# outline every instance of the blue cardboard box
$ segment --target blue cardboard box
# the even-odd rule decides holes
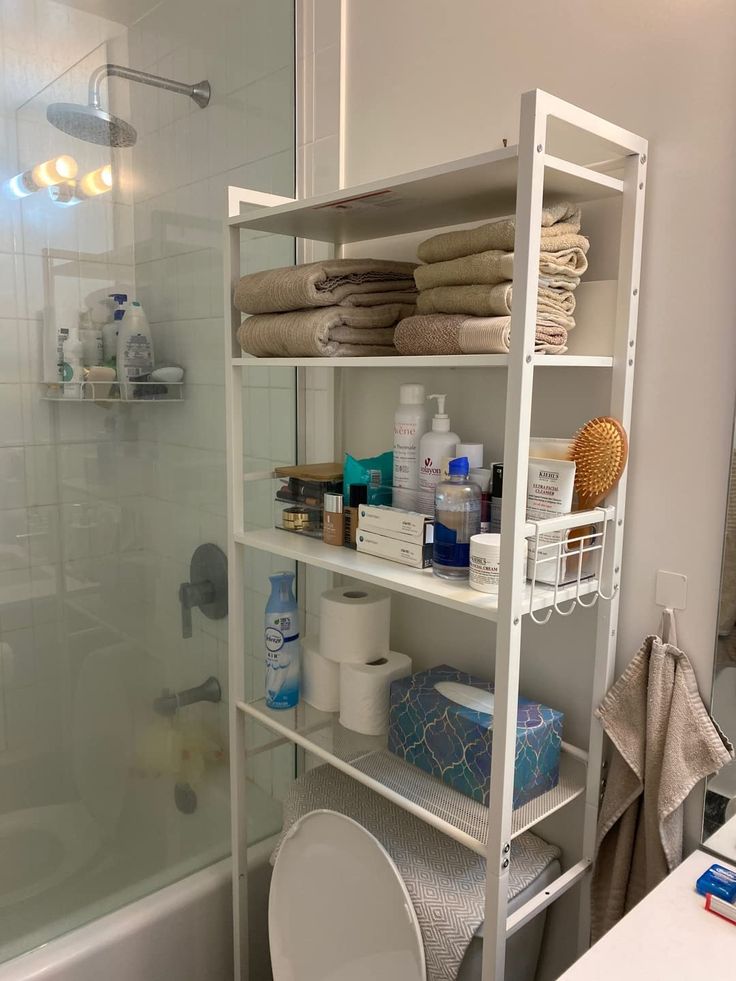
[[[408,762],[437,777],[458,791],[485,804],[489,803],[493,715],[458,704],[436,690],[436,683],[444,681],[470,685],[484,692],[493,693],[494,685],[445,664],[392,682],[390,694],[389,750]],[[518,807],[556,786],[558,782],[563,714],[539,703],[520,697],[518,711],[513,807]]]

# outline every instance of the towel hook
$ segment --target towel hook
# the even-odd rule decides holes
[[[676,618],[674,609],[670,607],[666,607],[663,611],[660,620],[660,625],[659,632],[663,643],[677,647],[677,631]]]

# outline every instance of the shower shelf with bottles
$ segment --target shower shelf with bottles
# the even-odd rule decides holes
[[[343,448],[340,398],[346,394],[352,369],[381,372],[401,367],[489,370],[506,371],[505,418],[503,425],[504,500],[502,545],[510,556],[530,531],[526,518],[526,475],[536,368],[554,367],[577,372],[606,371],[607,412],[630,430],[636,338],[647,147],[645,139],[539,90],[521,96],[520,144],[307,200],[293,200],[239,188],[229,188],[229,217],[225,223],[225,309],[229,567],[230,571],[229,678],[236,979],[248,977],[246,820],[249,792],[246,766],[267,749],[290,744],[334,767],[488,859],[482,981],[503,981],[506,938],[577,884],[587,885],[593,860],[602,768],[603,736],[592,712],[612,683],[625,517],[626,473],[597,520],[608,540],[595,577],[577,583],[566,596],[551,596],[556,590],[502,576],[498,600],[422,572],[270,528],[256,528],[247,512],[244,491],[273,474],[244,472],[242,371],[277,365],[294,368],[298,413],[296,459],[306,462],[306,371],[313,367],[334,370],[333,439],[337,453]],[[495,666],[489,653],[488,671],[495,669],[495,698],[489,807],[469,816],[448,787],[388,757],[383,743],[372,745],[341,727],[337,716],[303,705],[279,713],[267,708],[263,700],[247,701],[245,683],[243,598],[250,555],[254,550],[293,559],[301,572],[313,566],[495,623]],[[338,255],[344,245],[505,216],[516,211],[511,353],[504,356],[289,359],[243,357],[234,336],[241,319],[231,300],[240,272],[240,231],[247,230],[333,244]],[[547,199],[589,203],[614,198],[621,212],[611,224],[618,256],[615,320],[606,356],[534,356],[539,232],[543,193]],[[538,798],[530,812],[511,810],[522,626],[535,618],[549,632],[577,605],[594,604],[595,639],[590,641],[591,689],[583,707],[587,736],[585,746],[563,744],[561,781],[555,793]],[[572,859],[558,879],[513,914],[506,913],[510,842],[515,835],[582,798],[581,830]],[[580,952],[588,946],[588,922],[583,901],[578,936]],[[575,396],[573,375],[558,390],[558,402]],[[534,618],[535,609],[551,615]]]
[[[64,383],[46,383],[47,393],[41,396],[42,401],[66,404],[92,403],[99,404],[141,404],[183,402],[183,382],[172,382],[130,381],[123,383],[115,381],[95,380],[87,381]],[[130,394],[120,394],[121,385],[131,390]],[[47,390],[53,386],[59,390],[50,395]]]

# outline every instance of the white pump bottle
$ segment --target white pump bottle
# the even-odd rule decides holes
[[[449,460],[454,458],[457,445],[460,441],[460,437],[450,430],[450,418],[445,412],[446,394],[431,394],[428,399],[437,399],[437,412],[433,417],[431,430],[422,437],[419,444],[419,510],[426,514],[434,515],[434,497],[436,485],[447,477]]]

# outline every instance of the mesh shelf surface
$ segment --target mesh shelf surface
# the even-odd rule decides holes
[[[264,726],[297,743],[308,751],[316,752],[327,762],[339,762],[344,770],[357,779],[367,777],[420,809],[426,815],[440,820],[476,842],[485,845],[488,837],[488,809],[478,802],[456,791],[437,779],[387,751],[385,737],[362,736],[340,725],[337,714],[321,712],[303,702],[294,710],[274,711],[266,708],[264,700],[252,703],[239,703],[239,708]],[[512,820],[512,838],[520,834],[584,793],[585,787],[585,766],[563,750],[560,765],[560,779],[556,787],[513,811]]]

